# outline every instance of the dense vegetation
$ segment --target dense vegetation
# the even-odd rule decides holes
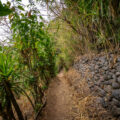
[[[120,31],[120,12],[120,5],[119,0],[105,0],[107,1],[101,0],[95,0],[97,1],[91,0],[67,0],[60,2],[60,4],[54,3],[53,1],[49,3],[49,2],[46,1],[52,13],[58,18],[67,23],[69,27],[71,27],[73,31],[77,34],[77,37],[80,42],[81,46],[80,47],[82,53],[86,52],[92,49],[93,50],[97,49],[95,50],[106,48],[117,48],[119,47],[120,37],[119,35]],[[75,38],[72,39],[76,39],[76,35]],[[62,11],[61,9],[62,7]]]
[[[13,105],[19,119],[20,120],[24,120],[24,116],[16,100],[16,96],[20,97],[22,94],[26,95],[26,96],[30,102],[36,114],[37,115],[39,111],[42,107],[43,103],[42,99],[44,95],[44,91],[47,87],[50,78],[55,76],[55,56],[54,43],[52,39],[48,33],[45,29],[45,25],[42,21],[42,17],[41,16],[38,18],[39,11],[35,10],[32,10],[28,12],[24,10],[24,8],[17,1],[17,11],[13,5],[12,10],[10,10],[7,6],[9,3],[9,8],[11,3],[8,2],[5,6],[3,4],[3,8],[7,7],[8,11],[13,11],[11,12],[13,13],[9,15],[9,20],[11,25],[12,35],[12,39],[11,43],[12,45],[6,48],[2,48],[5,50],[1,51],[0,60],[0,81],[1,85],[0,90],[0,112],[3,118],[3,119],[8,120],[16,119],[14,114],[13,111],[12,105]],[[2,12],[1,16],[5,16],[7,14],[5,14],[1,11]],[[34,5],[30,5],[31,8]],[[32,94],[32,100],[30,96],[31,96]],[[29,92],[29,95],[26,93]]]
[[[37,120],[38,115],[45,103],[43,100],[44,95],[44,91],[47,87],[49,83],[51,78],[55,76],[63,67],[67,70],[71,64],[76,54],[83,54],[92,50],[96,51],[107,50],[119,49],[120,45],[120,4],[119,0],[69,0],[63,0],[59,2],[54,0],[51,1],[47,0],[37,0],[38,3],[46,5],[50,12],[50,15],[54,15],[54,20],[49,21],[49,24],[45,24],[39,10],[34,3],[34,1],[29,3],[26,11],[21,0],[17,0],[13,2],[8,2],[4,5],[0,0],[0,15],[2,18],[6,16],[9,19],[10,29],[12,31],[11,38],[10,42],[11,44],[5,47],[1,46],[0,59],[0,114],[4,120],[16,120],[16,116],[14,113],[14,109],[17,114],[18,120],[24,120],[25,118],[17,102],[17,99],[24,95],[27,97],[32,106],[34,110],[35,115]]]

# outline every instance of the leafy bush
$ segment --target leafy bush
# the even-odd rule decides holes
[[[15,120],[15,117],[13,112],[12,105],[14,106],[15,110],[17,113],[19,120],[24,120],[22,113],[16,100],[14,94],[15,93],[16,95],[21,94],[21,90],[19,88],[20,83],[17,82],[15,78],[16,78],[16,76],[14,70],[14,64],[10,56],[6,56],[4,53],[0,53],[0,97],[1,95],[0,100],[0,114],[2,115],[3,119],[13,119]]]
[[[70,26],[75,34],[75,31],[78,35],[77,36],[77,40],[75,35],[73,35],[73,39],[76,39],[76,41],[79,41],[80,49],[81,53],[89,52],[91,50],[96,50],[100,51],[106,49],[112,50],[115,48],[119,49],[119,35],[120,15],[119,16],[120,8],[120,1],[118,0],[105,0],[107,1],[101,0],[66,0],[62,1],[59,3],[58,4],[56,0],[49,1],[51,0],[45,1],[47,4],[52,13],[59,19],[61,19],[69,25],[69,28]]]
[[[10,14],[11,12],[12,14],[12,11],[9,7],[9,3],[10,5],[9,1],[7,4],[2,4],[1,0],[0,2],[0,16],[5,16]]]
[[[116,29],[115,25],[116,26],[119,26],[120,23],[119,21],[120,15],[119,17],[120,4],[119,0],[105,0],[107,1],[101,0],[96,0],[98,1],[92,0],[65,0],[65,5],[66,3],[67,8],[64,12],[63,10],[63,15],[66,17],[70,24],[76,28],[77,33],[82,36],[83,42],[84,43],[80,42],[85,46],[83,49],[87,47],[88,47],[87,52],[89,48],[101,50],[99,48],[103,49],[104,48],[108,48],[113,49],[111,48],[119,47],[119,40],[120,42],[118,33],[119,35],[119,27],[117,27],[118,29]],[[73,16],[75,17],[70,17]]]
[[[50,78],[55,76],[55,57],[54,46],[53,42],[51,38],[45,29],[44,23],[42,21],[41,15],[39,19],[36,15],[40,13],[36,11],[32,10],[31,11],[24,13],[19,14],[16,12],[14,13],[12,18],[10,18],[11,22],[11,29],[13,30],[13,34],[14,44],[18,53],[19,53],[19,62],[25,67],[27,67],[27,69],[29,72],[29,79],[27,79],[26,83],[28,83],[29,87],[32,87],[32,92],[34,100],[35,105],[37,110],[39,109],[38,105],[42,104],[43,90],[48,83]],[[20,9],[21,11],[21,7],[22,7],[21,5]]]

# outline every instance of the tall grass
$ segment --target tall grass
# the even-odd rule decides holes
[[[50,4],[49,2],[51,1],[48,0],[47,3],[52,13],[55,15],[60,19],[67,23],[69,27],[73,30],[72,32],[76,33],[76,34],[72,36],[72,39],[76,39],[76,41],[79,41],[80,49],[81,53],[89,52],[91,50],[95,50],[100,51],[105,49],[108,50],[118,49],[120,46],[119,47],[120,39],[120,14],[119,16],[120,8],[120,4],[119,0],[74,0],[64,0],[63,2],[59,3],[58,4],[56,0],[53,0]],[[66,34],[66,33],[67,32],[63,33]],[[61,9],[62,6],[62,11]],[[76,36],[77,33],[77,37]]]
[[[58,73],[61,69],[65,68],[66,71],[72,64],[74,59],[75,53],[76,40],[74,40],[72,36],[74,36],[75,35],[70,27],[64,22],[62,20],[56,19],[55,21],[51,21],[48,28],[49,33],[53,36],[54,36],[54,41],[56,46],[55,46],[57,58],[56,56],[56,67]]]
[[[114,5],[112,0],[105,0],[107,1],[101,0],[97,1],[93,0],[75,0],[77,1],[69,0],[65,0],[66,6],[67,4],[67,8],[64,12],[63,10],[63,17],[67,16],[66,17],[75,28],[76,28],[79,35],[82,36],[83,41],[81,42],[85,49],[87,46],[87,52],[89,49],[99,49],[108,48],[112,49],[117,47],[117,48],[119,47],[120,37],[119,32],[120,34],[120,28],[118,27],[120,23],[119,21],[120,17],[118,13],[120,8],[119,2],[116,0],[114,1]]]

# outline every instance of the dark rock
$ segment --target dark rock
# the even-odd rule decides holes
[[[111,79],[108,81],[110,81],[113,83],[118,81],[115,79]]]
[[[101,103],[104,108],[107,108],[108,107],[108,103],[106,102],[104,98],[103,99],[102,103]]]
[[[99,73],[99,69],[96,69],[95,72],[96,74]]]
[[[106,81],[102,84],[107,85],[111,85],[113,83],[110,81]]]
[[[117,62],[120,62],[120,57],[118,57],[117,60]]]
[[[95,95],[100,96],[96,99],[97,103],[99,103],[104,107],[107,109],[109,109],[113,115],[118,116],[120,116],[120,57],[117,58],[116,62],[113,67],[110,68],[109,63],[114,61],[114,54],[112,53],[107,53],[109,54],[108,58],[104,55],[99,55],[92,58],[92,60],[88,59],[88,57],[82,57],[84,58],[74,64],[75,70],[76,68],[84,79],[86,70],[88,70],[90,75],[90,76],[87,77],[86,80],[91,91],[94,91]]]
[[[102,105],[106,103],[105,102],[104,98],[100,97],[99,97],[96,99],[97,103],[102,104]]]
[[[90,73],[89,76],[90,74],[93,78],[95,76],[95,72],[90,72],[92,71],[88,72]]]
[[[108,76],[108,79],[112,79],[112,75],[110,73]]]
[[[107,93],[111,93],[112,92],[112,88],[111,85],[106,85],[104,88],[104,89]]]
[[[108,80],[108,76],[106,75],[104,75],[104,80]]]
[[[108,66],[104,66],[102,69],[106,71],[110,68]]]
[[[117,99],[120,100],[120,89],[116,89],[112,91],[112,97]]]
[[[114,79],[116,79],[117,78],[115,74],[113,74],[112,77]]]
[[[113,115],[117,117],[118,116],[120,115],[120,108],[119,108],[115,106],[113,106],[111,111]]]
[[[120,76],[120,72],[116,72],[116,76]]]
[[[105,75],[106,73],[108,76],[109,72],[110,71],[105,71]]]
[[[99,80],[102,82],[104,82],[104,77],[102,76],[101,75]]]
[[[106,66],[108,66],[108,62],[107,61],[103,64]]]
[[[120,103],[119,100],[118,100],[114,98],[112,100],[112,105],[116,105],[116,106],[120,107]]]
[[[119,71],[120,71],[120,62],[118,66],[117,64],[116,70]]]
[[[99,88],[98,88],[97,92],[98,90],[98,95],[102,97],[103,97],[107,94],[106,93],[103,89]]]
[[[99,80],[99,77],[98,76],[94,76],[94,80],[97,81]]]
[[[95,69],[99,69],[99,66],[97,65],[95,65]]]
[[[99,61],[99,58],[95,57],[97,58],[94,58],[95,61]]]
[[[110,71],[114,74],[116,71],[117,70],[113,69]]]
[[[118,83],[120,83],[120,77],[117,78]]]
[[[100,57],[99,59],[102,63],[106,62],[106,58],[108,57],[105,56]]]
[[[120,86],[117,82],[113,82],[112,84],[112,88],[115,89],[119,89],[120,87]]]

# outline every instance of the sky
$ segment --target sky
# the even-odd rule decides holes
[[[48,12],[47,7],[43,7],[39,4],[37,3],[36,5],[38,9],[39,9],[41,14],[42,14],[44,19],[47,20],[52,18],[48,18],[49,10]],[[29,4],[29,0],[22,0],[22,2],[24,5],[28,5]],[[13,0],[0,0],[3,2],[1,3],[6,3],[8,1],[15,1]]]
[[[10,34],[9,34],[5,32],[4,32],[3,28],[4,29],[8,30],[9,29],[4,26],[0,26],[0,44],[8,45],[6,44],[10,41],[9,40],[5,38],[10,36]],[[42,6],[38,4],[36,5],[38,9],[39,9],[41,14],[45,20],[49,22],[50,19],[53,19],[50,17],[48,17],[49,12],[46,7],[42,7]],[[22,2],[24,5],[28,5],[29,1],[27,0],[22,0]],[[6,0],[0,0],[3,2],[1,3],[5,3],[8,1]],[[11,1],[15,1],[13,0],[8,0]]]

